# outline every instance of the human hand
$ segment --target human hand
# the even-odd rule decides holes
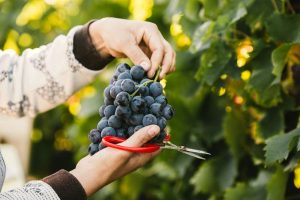
[[[175,70],[175,60],[176,56],[175,52],[169,43],[165,40],[155,24],[150,22],[139,21],[111,18],[104,18],[91,23],[89,30],[93,43],[100,54],[105,57],[110,55],[118,58],[123,57],[128,57],[136,65],[140,65],[147,71],[150,78],[154,76],[157,69],[162,64],[162,70],[160,74],[160,79],[162,79],[166,74]]]
[[[150,160],[159,153],[159,151],[152,153],[133,153],[126,151],[119,150],[108,147],[91,156],[89,155],[79,161],[75,169],[69,172],[76,177],[83,187],[88,197],[89,196],[104,186],[117,179],[133,171],[142,166]],[[151,125],[143,128],[138,131],[125,141],[119,145],[131,147],[139,147],[146,143],[150,140],[160,132],[160,128],[155,125]]]

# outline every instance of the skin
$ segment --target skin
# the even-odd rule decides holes
[[[113,56],[117,58],[128,57],[135,65],[140,65],[146,70],[149,77],[153,77],[159,66],[163,66],[160,75],[161,80],[165,75],[175,70],[175,61],[176,55],[170,44],[165,40],[155,24],[147,22],[110,18],[103,18],[91,24],[89,31],[93,43],[101,56]],[[79,161],[75,169],[69,172],[76,177],[83,187],[88,197],[104,186],[121,177],[137,169],[145,164],[160,152],[150,153],[132,153],[111,148],[105,148],[92,156],[88,155]],[[159,126],[151,125],[141,129],[120,145],[131,147],[138,147],[142,146],[150,140],[160,132]]]

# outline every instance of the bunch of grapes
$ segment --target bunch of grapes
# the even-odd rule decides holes
[[[97,125],[97,129],[91,130],[88,137],[91,142],[88,152],[92,155],[105,147],[101,142],[102,138],[106,136],[115,136],[123,138],[127,138],[143,127],[154,124],[160,126],[160,134],[153,138],[149,143],[161,143],[164,139],[166,135],[165,129],[167,124],[167,120],[169,120],[174,116],[174,111],[171,105],[169,105],[166,97],[163,93],[163,86],[157,81],[159,70],[154,80],[147,78],[146,73],[142,67],[137,65],[130,68],[130,66],[125,63],[122,64],[119,64],[109,86],[105,88],[104,93],[105,97],[104,100],[104,104],[100,107],[99,112],[101,119]]]

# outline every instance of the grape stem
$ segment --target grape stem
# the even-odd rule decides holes
[[[160,66],[156,73],[155,79],[153,80],[149,80],[145,82],[142,84],[138,85],[138,86],[137,90],[133,92],[130,96],[132,97],[135,96],[141,87],[146,86],[150,83],[157,82],[158,80],[159,75],[162,69]]]

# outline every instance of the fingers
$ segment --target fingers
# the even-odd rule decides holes
[[[160,130],[160,128],[156,125],[149,125],[151,126],[147,126],[141,129],[132,135],[132,136],[122,143],[120,145],[131,147],[139,147],[143,145],[153,138],[154,137],[159,134]]]
[[[132,62],[136,65],[141,65],[147,72],[150,69],[151,65],[149,58],[147,57],[140,47],[136,44],[129,44],[131,45],[125,48],[124,49],[124,53],[128,58],[132,60]]]
[[[167,73],[169,73],[171,70],[172,69],[175,56],[175,52],[173,50],[171,46],[168,42],[164,40],[165,53],[164,56],[162,63],[162,70],[160,74],[160,79],[163,79]]]

